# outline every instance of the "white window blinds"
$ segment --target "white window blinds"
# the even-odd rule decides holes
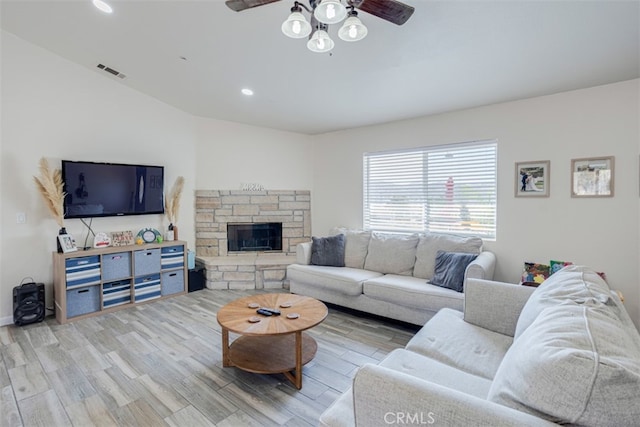
[[[410,232],[433,231],[479,236],[495,240],[496,228],[497,162],[497,142],[493,140],[476,142],[427,147],[408,150],[371,153],[364,153],[364,195],[363,220],[365,229],[383,231]]]

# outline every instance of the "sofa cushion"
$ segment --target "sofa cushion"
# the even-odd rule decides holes
[[[389,302],[403,306],[417,308],[432,311],[434,312],[446,307],[463,310],[464,295],[449,289],[439,287],[425,283],[423,279],[407,276],[388,274],[367,280],[363,286],[363,293],[368,297]]]
[[[345,266],[345,237],[342,233],[334,236],[320,238],[318,237],[312,237],[311,262],[312,265],[343,267]]]
[[[485,400],[491,385],[489,380],[461,371],[413,352],[401,349],[396,349],[387,355],[380,365],[385,368],[404,373],[445,387],[454,389],[477,397]],[[319,420],[319,426],[355,426],[353,389],[350,388],[337,399],[321,416]],[[380,384],[380,388],[384,389],[388,384]]]
[[[307,283],[346,295],[355,296],[361,295],[363,291],[363,282],[369,279],[381,276],[380,273],[346,267],[334,267],[294,264],[290,264],[287,269],[287,279],[291,281],[296,281],[302,283]]]
[[[477,258],[477,254],[473,254],[456,252],[437,251],[436,260],[433,278],[428,282],[434,285],[454,290],[458,292],[463,292],[465,270],[470,263]]]
[[[346,267],[359,268],[364,268],[365,260],[367,255],[371,232],[369,231],[347,229],[345,228],[335,228],[334,231],[336,234],[340,233],[345,235],[345,257],[344,262]]]
[[[478,237],[466,237],[449,234],[427,233],[421,236],[416,251],[416,258],[413,273],[414,276],[426,279],[431,279],[434,275],[436,256],[439,250],[451,252],[458,252],[480,254],[483,244],[482,239]]]
[[[364,267],[366,270],[375,271],[385,274],[397,274],[411,276],[416,257],[416,249],[419,239],[418,235],[404,235],[377,233],[373,232],[370,239]]]
[[[533,322],[543,309],[567,301],[582,303],[595,300],[604,303],[610,299],[610,289],[606,283],[595,271],[583,266],[569,265],[552,275],[535,290],[523,308],[517,323],[514,337],[518,338]]]
[[[402,349],[396,349],[386,356],[379,365],[386,368],[391,369],[425,380],[481,398],[486,399],[491,386],[491,381],[487,379],[459,370],[454,367],[414,352]]]
[[[446,308],[441,310],[423,326],[407,345],[406,349],[432,358],[461,370],[490,380],[494,378],[496,372],[502,360],[514,340],[511,337],[476,326],[463,320],[463,313]]]
[[[640,419],[640,337],[635,329],[625,328],[611,308],[598,302],[581,304],[569,300],[564,303],[544,309],[515,342],[506,355],[496,374],[488,397],[491,401],[542,417],[554,422],[598,426],[602,425],[629,426],[636,425]]]

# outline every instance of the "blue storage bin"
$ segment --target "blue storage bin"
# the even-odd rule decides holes
[[[135,278],[134,289],[134,298],[135,302],[138,302],[151,299],[157,298],[161,296],[161,278],[159,273],[146,276],[138,277]]]
[[[103,295],[103,307],[106,308],[124,304],[131,302],[131,280],[123,280],[104,284],[103,285],[102,293]]]
[[[100,299],[99,286],[95,285],[96,286],[90,286],[66,290],[67,308],[67,318],[89,313],[100,311]]]
[[[130,252],[123,252],[121,253],[106,254],[102,256],[102,277],[104,281],[126,278],[131,276],[131,256]]]
[[[159,273],[161,266],[161,256],[160,249],[152,249],[148,250],[135,251],[134,255],[134,270],[135,276],[139,276],[157,273]]]
[[[180,245],[181,246],[175,246],[165,247],[161,249],[161,261],[162,269],[179,268],[184,266],[184,246]]]
[[[67,288],[97,284],[99,284],[101,280],[100,265],[100,256],[92,256],[65,259],[65,266],[66,282]]]
[[[163,296],[177,293],[185,291],[184,276],[184,270],[177,270],[179,271],[166,272],[162,273],[161,292]]]

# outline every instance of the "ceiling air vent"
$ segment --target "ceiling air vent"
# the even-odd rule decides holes
[[[126,75],[110,67],[106,66],[102,64],[98,64],[97,67],[98,68],[107,72],[121,79],[125,79]]]

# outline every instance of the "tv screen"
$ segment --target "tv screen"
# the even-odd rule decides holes
[[[64,205],[65,218],[81,218],[148,214],[164,214],[163,186],[164,178],[164,168],[160,166],[154,166],[74,161],[62,160],[62,178],[64,182],[64,190],[66,194]]]

